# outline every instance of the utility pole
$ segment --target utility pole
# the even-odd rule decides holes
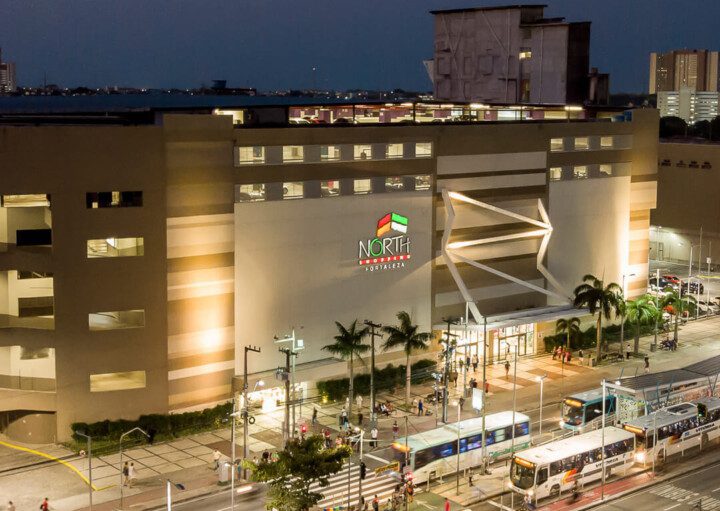
[[[482,446],[483,474],[487,474],[487,453],[486,430],[486,422],[487,396],[486,366],[487,352],[487,317],[483,315],[483,357],[482,380],[482,394],[483,398],[482,405]]]
[[[447,318],[442,318],[442,322],[447,323],[447,330],[446,334],[447,338],[446,342],[444,376],[444,392],[442,414],[442,420],[444,423],[448,423],[447,414],[449,395],[449,379],[450,365],[452,353],[451,344],[451,338],[455,335],[450,332],[451,326],[458,324],[458,319],[453,317],[449,317]]]
[[[292,404],[292,429],[293,435],[296,428],[296,423],[295,406],[298,401],[296,398],[295,371],[296,357],[300,350],[304,349],[304,339],[297,339],[295,328],[293,327],[291,335],[286,335],[282,338],[274,337],[274,341],[276,344],[286,342],[290,342],[293,355],[291,363],[290,373],[291,400]],[[300,417],[302,417],[302,396],[299,401],[300,405]]]
[[[241,415],[243,419],[243,458],[245,461],[248,457],[248,432],[249,424],[248,389],[248,353],[250,352],[261,353],[261,348],[254,346],[244,346],[244,353],[243,406],[242,405]],[[232,463],[235,464],[235,418],[233,415]],[[247,478],[247,474],[246,469],[243,469],[244,477]]]
[[[375,361],[375,336],[382,338],[382,334],[374,332],[378,329],[382,328],[382,325],[378,323],[374,323],[370,320],[365,319],[364,322],[365,325],[370,327],[371,331],[370,333],[371,343],[371,357],[370,380],[370,423],[371,427],[375,426],[377,422],[375,407],[375,387],[374,383]]]
[[[283,428],[283,438],[285,445],[291,437],[290,430],[290,380],[291,356],[295,356],[295,352],[288,348],[279,348],[280,352],[285,354],[286,359],[283,377],[285,384],[285,412]]]

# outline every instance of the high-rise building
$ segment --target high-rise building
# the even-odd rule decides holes
[[[664,117],[669,116],[679,117],[691,124],[700,121],[707,120],[711,120],[718,116],[718,106],[720,98],[720,93],[716,92],[694,91],[688,88],[683,88],[678,91],[662,91],[657,93],[657,106],[660,111],[660,115]]]
[[[2,57],[2,52],[0,47],[0,93],[10,93],[15,92],[17,88],[15,70],[15,63],[7,62],[3,62]]]
[[[665,53],[658,53],[654,52],[650,54],[649,94],[654,94],[667,91],[678,91],[685,89],[695,92],[719,92],[718,69],[719,52],[715,51],[682,49],[670,51]]]
[[[589,101],[597,104],[607,103],[607,95],[599,98],[598,91],[607,90],[608,76],[596,74],[592,99],[590,92],[589,64],[590,22],[566,22],[564,18],[544,18],[544,5],[514,5],[510,6],[430,11],[434,16],[434,63],[432,67],[435,99],[446,101],[474,101],[492,103],[583,104]],[[606,82],[598,87],[597,78]]]

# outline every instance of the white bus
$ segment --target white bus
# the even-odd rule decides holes
[[[460,430],[460,470],[482,464],[482,418],[478,417],[446,425],[439,428],[407,437],[407,450],[404,437],[392,444],[394,459],[400,462],[401,467],[405,466],[406,454],[410,469],[413,473],[413,481],[418,484],[427,481],[431,473],[440,474],[454,473],[457,469],[458,423]],[[500,457],[511,452],[513,415],[511,410],[485,416],[487,456],[491,458]],[[514,451],[526,448],[530,443],[530,420],[527,415],[515,412],[515,428]]]
[[[702,446],[720,436],[720,398],[714,397],[704,397],[691,402],[675,405],[636,419],[623,424],[624,429],[636,435],[637,450],[635,459],[638,463],[645,464],[655,461],[662,462],[666,457],[696,446]]]
[[[577,480],[581,486],[602,477],[602,460],[601,456],[603,441],[602,428],[593,431],[552,442],[517,453],[513,458],[510,470],[510,486],[512,490],[536,501],[549,496],[557,496],[560,492],[571,490]],[[619,470],[626,471],[634,463],[635,435],[620,428],[606,426],[604,436],[606,477]]]

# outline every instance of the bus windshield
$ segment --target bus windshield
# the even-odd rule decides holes
[[[510,477],[513,484],[520,489],[528,489],[534,486],[534,481],[535,467],[532,463],[514,458],[511,466]]]
[[[574,399],[566,399],[563,403],[563,407],[562,411],[563,415],[563,421],[568,424],[576,426],[582,424],[583,418],[583,403]]]

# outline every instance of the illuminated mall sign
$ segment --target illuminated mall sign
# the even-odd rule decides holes
[[[410,260],[410,238],[407,234],[408,226],[408,218],[397,213],[393,212],[387,214],[380,219],[377,224],[376,237],[359,242],[358,263],[368,271],[391,270],[405,268],[405,261]]]

